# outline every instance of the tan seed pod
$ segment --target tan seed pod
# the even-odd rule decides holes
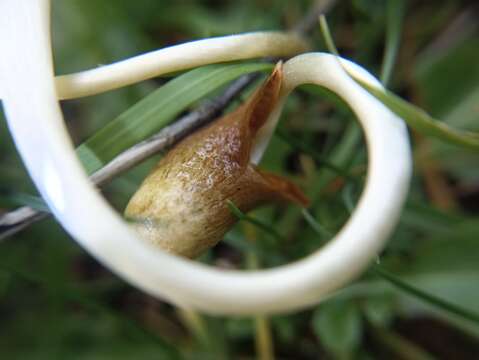
[[[282,64],[279,63],[264,84],[241,106],[233,112],[222,117],[178,143],[158,164],[143,182],[141,186],[131,199],[125,211],[125,216],[133,221],[133,227],[143,238],[169,252],[192,258],[197,256],[210,247],[214,246],[234,224],[236,219],[227,206],[226,200],[230,200],[243,211],[247,212],[264,203],[284,200],[307,206],[308,200],[301,191],[287,179],[260,170],[250,162],[250,155],[257,132],[265,123],[278,100],[282,79]]]

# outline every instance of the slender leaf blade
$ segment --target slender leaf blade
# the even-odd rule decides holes
[[[401,0],[388,0],[387,3],[386,36],[385,48],[380,78],[384,86],[387,86],[391,77],[397,54],[399,47],[404,14],[405,12],[405,1]]]
[[[461,307],[423,291],[405,282],[399,278],[378,266],[372,268],[373,272],[397,288],[412,296],[436,307],[442,310],[455,315],[479,325],[479,314],[473,312],[467,309]]]
[[[398,96],[387,90],[372,85],[355,76],[344,67],[343,68],[354,80],[396,114],[404,120],[407,124],[420,133],[426,136],[434,137],[449,143],[457,145],[477,151],[479,151],[479,134],[473,132],[456,129],[449,126],[445,123],[434,118],[418,107],[402,99]],[[329,51],[336,56],[340,56],[332,38],[325,16],[321,15],[319,20],[322,33]],[[342,65],[340,61],[337,62]]]
[[[359,84],[405,121],[411,127],[423,135],[434,137],[446,142],[468,148],[472,150],[479,151],[479,134],[473,132],[452,128],[445,123],[432,117],[423,110],[412,104],[402,99],[398,96],[389,91],[374,87],[358,78],[353,77]]]
[[[259,228],[269,234],[271,237],[281,241],[284,240],[283,236],[278,232],[277,232],[275,228],[255,218],[243,213],[232,201],[228,200],[226,202],[229,209],[233,215],[239,219],[247,222]]]
[[[272,65],[267,63],[243,63],[239,64],[218,64],[201,67],[188,72],[174,79],[141,100],[105,126],[77,148],[77,152],[87,171],[90,174],[102,167],[121,152],[152,135],[173,121],[175,117],[195,102],[236,78],[247,73],[270,70]]]

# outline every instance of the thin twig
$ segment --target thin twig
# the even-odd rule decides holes
[[[151,156],[173,145],[202,126],[219,116],[230,103],[248,86],[258,78],[259,74],[247,74],[234,81],[221,95],[214,99],[203,102],[197,109],[186,115],[181,117],[171,125],[164,128],[158,133],[128,149],[116,157],[90,177],[93,183],[98,186],[103,186],[117,176]],[[39,220],[49,217],[49,213],[40,211],[27,206],[23,206],[0,216],[0,241],[18,232]],[[304,36],[311,31],[317,23],[318,16],[330,10],[337,0],[321,0],[316,2],[312,9],[292,30]]]
[[[338,0],[317,0],[311,10],[294,26],[292,30],[300,34],[305,35],[312,31],[318,23],[318,17],[322,14],[324,14],[330,10],[335,4]]]
[[[47,217],[49,213],[36,210],[27,206],[23,206],[5,214],[0,217],[0,241],[1,241],[11,236],[27,227],[32,224]]]
[[[118,155],[102,168],[96,172],[92,174],[90,178],[94,184],[100,187],[105,185],[117,176],[133,167],[149,157],[173,145],[201,126],[209,122],[218,116],[244,89],[258,78],[259,74],[247,74],[234,82],[227,88],[223,94],[212,100],[208,100],[202,103],[199,108],[186,115],[181,117],[171,125],[164,128],[158,133],[126,150]],[[0,241],[18,232],[39,220],[49,217],[50,213],[34,209],[28,206],[23,206],[5,214],[0,217]]]
[[[117,156],[101,169],[91,175],[91,179],[94,184],[101,187],[110,181],[115,177],[136,165],[151,156],[173,145],[183,138],[220,115],[227,106],[249,85],[258,78],[260,74],[254,73],[248,74],[240,78],[227,88],[224,93],[213,100],[208,100],[202,103],[198,109],[186,115],[181,117],[171,125],[164,128],[158,133],[126,150]]]

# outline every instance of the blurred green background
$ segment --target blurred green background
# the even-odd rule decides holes
[[[399,288],[370,271],[320,305],[302,312],[265,319],[214,317],[184,312],[142,293],[109,272],[77,245],[52,218],[38,223],[0,243],[0,359],[249,359],[274,355],[279,359],[479,359],[479,322],[472,317],[462,317]],[[274,267],[311,254],[343,226],[360,195],[367,157],[361,133],[349,108],[339,99],[321,88],[304,86],[291,95],[278,128],[293,137],[296,143],[275,135],[261,166],[296,180],[313,201],[311,222],[294,206],[268,206],[250,214],[281,234],[281,238],[241,220],[224,241],[199,260],[227,268]],[[339,52],[380,77],[388,27],[402,18],[401,41],[388,88],[447,123],[461,129],[479,130],[479,11],[476,1],[394,1],[396,12],[388,12],[389,1],[375,0],[338,1],[327,15]],[[479,313],[479,165],[478,154],[411,132],[415,163],[413,184],[398,226],[383,253],[378,255],[377,263],[417,289],[474,313]],[[94,67],[158,48],[198,38],[251,31],[292,28],[311,8],[313,1],[259,0],[228,1],[88,0],[52,1],[54,53],[58,75]],[[157,79],[92,97],[61,102],[73,141],[78,144],[169,79]],[[0,177],[0,213],[22,205],[19,194],[36,194],[2,118],[0,122],[0,153],[2,169]],[[120,212],[130,196],[159,156],[154,157],[107,185],[104,194]],[[304,148],[310,148],[357,179],[346,181],[317,162]],[[308,37],[315,51],[326,51],[317,25]]]

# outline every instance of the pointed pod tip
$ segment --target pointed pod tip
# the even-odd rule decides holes
[[[254,134],[265,124],[269,116],[278,102],[280,92],[283,79],[283,64],[280,60],[275,66],[272,72],[266,80],[254,94],[248,104],[249,110],[249,118],[250,128]]]
[[[263,86],[264,88],[269,89],[272,93],[276,93],[276,97],[277,96],[279,95],[279,91],[281,88],[281,86],[283,78],[283,61],[281,60],[276,63],[274,68],[270,75]]]
[[[275,64],[275,66],[270,76],[270,77],[275,76],[277,75],[282,76],[283,66],[283,62],[284,61],[280,60]]]
[[[255,171],[260,175],[267,185],[268,191],[275,195],[275,198],[292,202],[302,207],[307,208],[310,206],[310,201],[301,189],[292,182],[286,178],[260,169],[255,167]]]

